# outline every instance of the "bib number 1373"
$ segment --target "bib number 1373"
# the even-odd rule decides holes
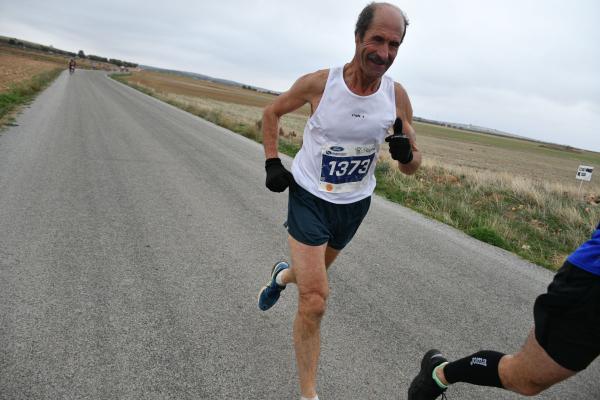
[[[343,178],[345,177],[353,180],[365,175],[372,161],[372,157],[364,159],[348,159],[338,160],[334,159],[328,162],[329,171],[328,174],[329,177],[339,177]]]
[[[367,174],[375,158],[375,147],[372,148],[363,146],[358,148],[358,153],[355,148],[346,149],[345,147],[343,152],[338,150],[343,148],[339,146],[332,146],[333,149],[339,151],[325,150],[322,154],[321,172],[320,183],[320,189],[329,192],[350,192],[356,190],[362,186],[363,180]]]

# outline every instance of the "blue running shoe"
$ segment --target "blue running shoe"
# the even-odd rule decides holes
[[[258,300],[258,306],[261,310],[265,311],[271,308],[278,300],[280,296],[281,291],[283,291],[286,286],[281,286],[276,283],[276,276],[282,271],[289,268],[289,264],[283,261],[280,261],[275,264],[272,269],[270,282],[264,287],[263,287],[259,293]]]

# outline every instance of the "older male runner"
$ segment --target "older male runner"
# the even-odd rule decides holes
[[[433,349],[427,352],[422,359],[420,372],[413,380],[408,391],[408,400],[432,400],[443,394],[450,384],[461,382],[507,389],[523,395],[533,396],[585,369],[600,353],[600,223],[590,239],[569,256],[548,287],[547,293],[541,295],[536,299],[533,310],[535,326],[531,331],[522,349],[514,355],[508,355],[495,351],[484,350],[455,361],[448,363],[438,350]]]
[[[408,22],[402,11],[389,3],[370,3],[359,15],[355,31],[355,54],[350,63],[340,67],[314,72],[299,78],[289,90],[280,96],[264,110],[263,120],[266,178],[266,187],[275,192],[281,192],[289,187],[288,226],[291,265],[282,261],[274,265],[268,285],[260,291],[258,304],[260,309],[267,310],[275,304],[287,284],[294,283],[298,286],[299,300],[293,332],[302,399],[317,399],[316,384],[317,367],[320,350],[320,322],[325,312],[329,292],[327,270],[341,250],[349,243],[367,213],[375,183],[374,171],[380,147],[384,140],[388,142],[392,158],[398,161],[400,170],[406,174],[414,174],[421,163],[421,156],[415,144],[411,104],[403,87],[384,74],[392,64],[405,35]],[[277,144],[279,119],[307,103],[311,105],[311,115],[305,127],[302,148],[294,159],[291,174],[282,164],[278,156]],[[394,135],[387,137],[390,126],[394,126]]]

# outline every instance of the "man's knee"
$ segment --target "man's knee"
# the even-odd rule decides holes
[[[516,357],[513,355],[506,355],[501,361],[499,368],[500,377],[503,385],[505,388],[525,396],[534,396],[540,393],[552,385],[551,383],[545,382],[532,376],[528,376],[529,372],[523,369],[520,363],[522,363],[522,357]]]
[[[299,300],[298,313],[303,317],[310,320],[315,321],[321,320],[325,313],[326,307],[326,303],[327,293],[323,291],[322,292],[316,291],[305,293],[299,295]]]

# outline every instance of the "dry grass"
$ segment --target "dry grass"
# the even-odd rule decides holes
[[[262,119],[263,108],[259,107],[226,102],[212,99],[172,94],[162,95],[168,100],[180,103],[187,107],[191,107],[196,109],[216,112],[227,118],[251,125],[256,124]],[[306,123],[307,117],[299,114],[288,114],[282,118],[280,125],[284,132],[284,136],[291,138],[296,138],[300,143],[303,130]]]
[[[452,167],[427,158],[415,177],[408,177],[400,173],[388,157],[383,157],[377,167],[378,175],[378,193],[404,204],[436,219],[465,231],[475,237],[514,252],[536,263],[556,270],[567,255],[588,238],[591,231],[600,220],[600,195],[583,199],[577,190],[526,178],[463,167]]]

